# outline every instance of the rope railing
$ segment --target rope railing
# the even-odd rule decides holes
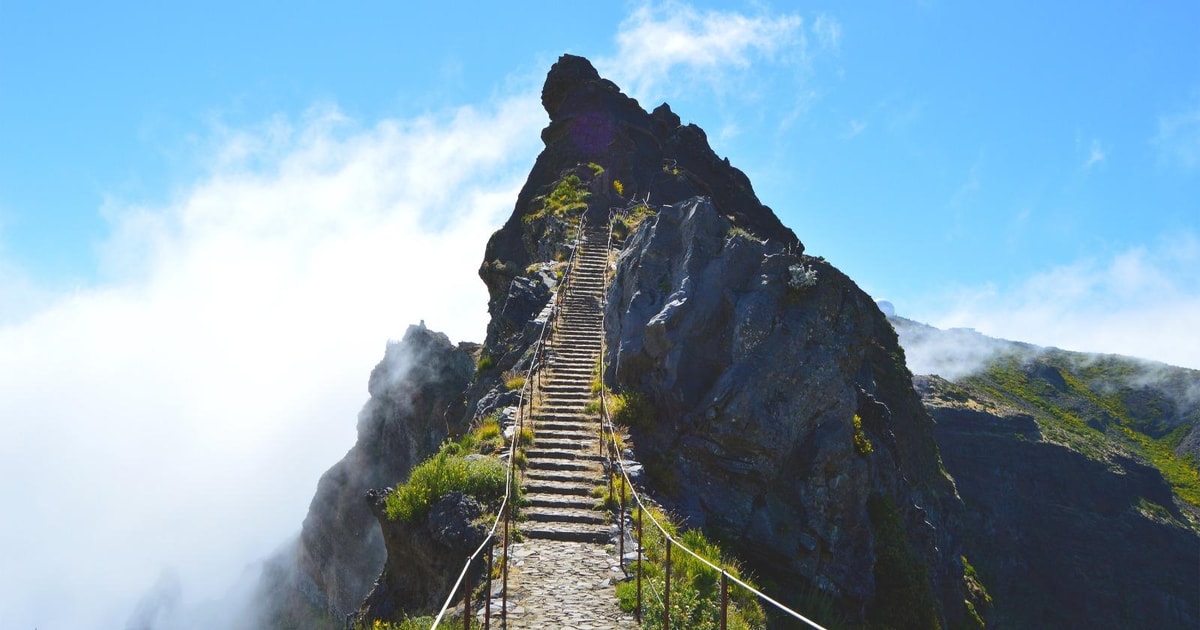
[[[608,431],[608,448],[603,450],[606,457],[609,480],[609,502],[619,504],[618,514],[621,563],[624,568],[625,496],[626,490],[638,506],[637,533],[637,545],[638,559],[635,571],[637,583],[635,616],[640,623],[642,619],[642,588],[643,518],[649,518],[651,525],[661,533],[665,542],[666,560],[664,589],[662,598],[649,589],[663,607],[664,628],[670,629],[671,552],[672,546],[677,548],[721,575],[720,629],[727,630],[728,582],[733,582],[782,613],[794,618],[817,630],[825,630],[822,626],[765,594],[728,571],[696,553],[671,535],[649,510],[645,501],[634,485],[620,453],[615,453],[618,437],[608,408],[606,388],[600,387],[601,432]],[[618,469],[625,487],[620,493],[619,500],[614,498],[614,476]],[[602,338],[600,361],[601,375],[606,371],[606,339]],[[606,316],[607,292],[601,307],[602,317]],[[614,214],[610,213],[609,242],[611,247],[612,220]]]
[[[518,399],[518,410],[512,439],[509,448],[509,465],[506,472],[505,493],[496,517],[487,535],[474,552],[467,558],[463,568],[431,626],[431,630],[438,628],[457,598],[455,596],[463,585],[464,629],[469,630],[471,618],[471,598],[470,569],[480,554],[487,550],[488,556],[484,605],[484,629],[490,630],[491,610],[492,553],[490,544],[494,542],[498,528],[503,523],[503,547],[501,567],[503,581],[501,615],[502,624],[507,627],[507,590],[509,559],[509,531],[515,485],[517,451],[527,416],[531,414],[547,345],[556,323],[566,291],[570,289],[572,274],[586,225],[586,217],[580,217],[574,245],[554,301],[537,339],[531,346],[533,353]],[[525,412],[526,402],[529,406],[529,413]]]

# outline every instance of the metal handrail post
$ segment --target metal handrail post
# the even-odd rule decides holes
[[[510,509],[506,504],[505,508],[504,531],[502,577],[502,604],[501,617],[502,627],[507,629],[508,574],[509,572],[509,531]]]
[[[642,620],[642,583],[643,537],[642,528],[644,508],[639,507],[637,512],[638,516],[636,524],[637,532],[637,551],[636,582],[636,600],[635,617],[639,624]]]
[[[493,565],[494,547],[488,550],[487,560],[486,577],[484,600],[484,630],[490,630],[490,608],[492,579]]]
[[[672,566],[671,557],[672,541],[668,535],[664,531],[664,544],[666,548],[665,573],[664,604],[664,630],[670,630],[670,604],[671,572]]]
[[[464,630],[470,630],[470,622],[471,616],[470,612],[471,594],[472,587],[470,570],[469,566],[472,559],[468,556],[468,569],[464,583],[464,611],[463,616]]]
[[[727,630],[728,614],[727,616],[728,606],[728,575],[726,571],[722,569],[721,574],[721,580],[720,584],[721,592],[720,630]]]
[[[619,558],[624,573],[625,537],[625,526],[624,519],[625,507],[624,490],[619,495],[618,499],[619,507],[618,519],[619,523]]]

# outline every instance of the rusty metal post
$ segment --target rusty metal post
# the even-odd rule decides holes
[[[727,630],[728,590],[728,573],[722,568],[720,585],[721,591],[720,629],[721,630]]]
[[[494,545],[487,550],[487,559],[486,578],[484,600],[485,607],[484,608],[485,613],[484,618],[484,630],[490,630],[490,606],[492,579],[494,549]]]
[[[608,484],[609,496],[608,494],[609,505],[614,504],[614,474],[612,460],[610,456],[608,459]]]
[[[624,543],[625,537],[625,526],[624,519],[625,507],[624,490],[619,495],[618,499],[619,507],[618,519],[619,523],[619,556],[622,568],[624,567],[624,551],[625,547]]]
[[[464,582],[464,630],[470,630],[471,610],[470,611],[472,585],[471,584],[471,574],[470,565],[472,560],[469,556],[467,563],[467,569]]]
[[[671,578],[671,555],[672,543],[668,536],[664,532],[664,544],[666,548],[665,575],[664,602],[664,630],[670,630],[670,600]]]
[[[637,556],[636,579],[636,599],[635,618],[640,623],[642,619],[642,564],[643,554],[642,519],[644,508],[639,508],[636,525],[637,531]]]
[[[507,630],[507,599],[508,593],[507,589],[508,581],[509,559],[509,532],[510,506],[506,504],[504,510],[505,511],[503,552],[502,561],[502,606],[501,617],[502,627]]]

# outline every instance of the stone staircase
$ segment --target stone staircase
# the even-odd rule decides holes
[[[608,262],[608,226],[585,227],[575,265],[569,277],[556,327],[552,335],[539,398],[535,403],[533,412],[535,441],[527,451],[528,464],[523,483],[529,506],[523,512],[526,518],[521,530],[527,538],[605,544],[612,538],[613,528],[606,512],[593,509],[597,499],[591,496],[592,489],[605,483],[599,448],[600,420],[598,414],[588,414],[583,410],[592,396],[590,388],[601,349],[603,330],[602,309]]]

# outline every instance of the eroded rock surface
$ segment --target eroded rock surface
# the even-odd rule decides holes
[[[809,586],[837,599],[848,613],[906,628],[964,619],[966,594],[954,527],[962,511],[950,479],[941,471],[931,420],[913,391],[893,329],[866,293],[832,266],[774,241],[763,242],[737,230],[706,197],[661,208],[630,240],[618,263],[608,302],[609,380],[624,390],[644,394],[654,412],[631,429],[654,492],[672,502],[690,521],[732,543],[753,568],[795,593]],[[885,521],[900,524],[906,567],[880,566]],[[868,506],[892,506],[898,519],[873,519]],[[905,591],[909,618],[896,618],[897,588]],[[911,570],[902,580],[890,572]]]
[[[460,492],[448,493],[432,506],[428,515],[413,523],[388,518],[385,506],[387,497],[392,489],[371,492],[368,502],[382,532],[388,552],[386,564],[358,612],[365,619],[399,621],[407,617],[437,614],[463,568],[465,559],[477,549],[487,534],[487,524],[480,522],[484,512],[479,503]],[[472,569],[472,582],[478,585],[483,564],[481,559]]]
[[[406,479],[412,467],[433,453],[451,430],[458,429],[464,410],[463,392],[475,371],[470,345],[454,346],[445,335],[420,326],[410,326],[401,342],[389,342],[383,360],[372,370],[368,385],[370,397],[358,417],[358,439],[343,459],[322,475],[298,540],[270,562],[263,586],[269,594],[268,616],[304,628],[320,628],[331,619],[338,621],[349,612],[357,610],[383,568],[386,554],[380,528],[365,499],[369,489],[389,486]]]

